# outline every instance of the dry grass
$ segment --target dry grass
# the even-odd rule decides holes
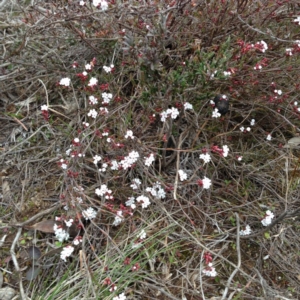
[[[0,63],[0,174],[2,194],[0,213],[3,234],[7,236],[0,253],[2,271],[6,283],[32,299],[110,299],[123,292],[131,299],[300,299],[298,218],[299,198],[299,151],[282,147],[290,138],[299,134],[299,114],[293,104],[299,98],[299,51],[295,46],[300,27],[293,22],[300,10],[296,0],[280,5],[275,1],[195,1],[155,2],[151,5],[144,1],[116,1],[105,13],[89,5],[81,7],[74,1],[38,1],[31,5],[9,1],[1,8],[0,23],[3,52]],[[85,227],[82,244],[66,264],[61,260],[52,235],[32,232],[23,228],[19,238],[15,225],[36,216],[48,219],[65,214],[73,216],[90,205],[98,210],[97,218]],[[83,129],[82,121],[93,121],[87,117],[89,92],[76,76],[95,56],[97,60],[94,74],[102,84],[109,82],[109,91],[121,100],[111,102],[108,116],[99,118],[87,129]],[[152,205],[145,209],[138,208],[120,226],[112,226],[114,215],[108,205],[117,210],[133,193],[130,187],[133,177],[143,180],[136,195],[145,193],[146,188],[158,182],[168,191],[165,199],[152,199]],[[93,156],[97,154],[109,160],[126,155],[132,150],[138,150],[141,158],[156,153],[156,162],[148,169],[140,159],[129,171],[108,171],[100,175],[93,163]],[[79,174],[70,178],[56,164],[79,134],[85,157],[71,161],[69,169]],[[44,268],[33,282],[24,281],[24,275],[32,263],[21,255],[33,243],[44,253],[40,261]],[[230,97],[230,112],[220,119],[212,119],[210,101],[218,92]],[[194,111],[182,111],[176,120],[160,121],[158,112],[186,102],[193,104]],[[213,145],[228,145],[231,151],[226,159],[213,152],[211,162],[204,165],[199,156],[204,147],[208,149]],[[212,253],[217,278],[199,276],[204,267],[203,257],[206,252]],[[250,44],[265,40],[269,48],[265,53],[258,51],[242,52],[241,40]],[[113,202],[98,198],[93,191],[102,184],[107,184],[116,198]],[[108,128],[116,142],[124,143],[124,148],[113,147],[94,133]],[[271,227],[264,230],[260,222],[268,208],[277,216]],[[85,203],[65,213],[62,207],[80,195]],[[205,176],[212,179],[212,188],[206,191],[196,184]],[[47,103],[51,107],[49,124],[42,118],[40,107]],[[56,85],[62,77],[71,77],[73,86],[69,89]],[[148,236],[138,248],[132,247],[142,229]],[[248,224],[252,227],[253,235],[243,237],[238,234]],[[180,168],[188,173],[188,180],[181,182],[176,174]],[[115,73],[104,74],[102,67],[114,62]],[[109,278],[118,286],[112,294],[104,283]],[[250,132],[241,132],[240,126],[248,127],[252,118],[257,120]],[[136,138],[133,142],[122,137],[131,128]],[[262,61],[267,63],[259,72],[253,68]],[[277,99],[272,82],[283,92]],[[288,57],[285,49],[294,47],[294,56]],[[41,216],[43,211],[54,206],[56,210]],[[222,71],[232,70],[232,76],[225,78]],[[12,244],[14,251],[18,266],[11,259]],[[73,61],[78,61],[79,69],[72,70]],[[84,192],[75,192],[73,187],[84,187]],[[139,264],[138,271],[131,271],[134,264]],[[269,133],[273,136],[271,141],[265,140]],[[155,113],[156,120],[148,119]]]

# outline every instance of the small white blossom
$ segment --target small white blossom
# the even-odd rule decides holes
[[[247,126],[246,131],[250,132],[252,130],[250,129],[252,128],[248,127]]]
[[[80,6],[84,6],[85,4],[85,2],[84,1],[80,1],[79,5],[80,3]]]
[[[132,130],[127,130],[126,135],[125,133],[125,138],[128,139],[129,138],[134,139],[133,133]]]
[[[170,115],[172,119],[176,119],[179,114],[179,110],[176,108],[172,107],[172,108],[167,110],[168,114],[170,114]]]
[[[122,213],[123,215],[122,211],[117,211],[117,216],[116,214],[115,219],[113,223],[113,226],[116,226],[120,224],[124,219]]]
[[[92,68],[91,64],[86,64],[85,67],[85,69],[89,71],[93,69]]]
[[[90,104],[94,105],[98,103],[98,99],[95,97],[91,95],[90,97],[89,95],[89,100]]]
[[[125,204],[127,207],[131,207],[133,209],[137,208],[136,207],[135,202],[135,198],[133,197],[129,197],[127,201],[126,200]]]
[[[201,180],[200,179],[200,184],[202,185],[204,189],[209,189],[211,185],[211,180],[209,178],[205,177]]]
[[[133,189],[138,189],[138,187],[141,183],[141,180],[137,178],[133,179],[133,183],[129,186]]]
[[[101,196],[105,196],[106,194],[110,194],[108,195],[112,194],[112,190],[108,189],[108,187],[104,184],[102,185],[101,186],[101,187],[96,189],[95,191],[96,195]]]
[[[267,210],[265,214],[264,220],[263,218],[261,221],[261,222],[263,226],[267,226],[271,224],[272,222],[273,217],[274,219],[274,214],[269,210]]]
[[[124,293],[121,293],[121,294],[113,298],[113,300],[126,300],[126,297]]]
[[[262,50],[263,54],[268,48],[268,46],[266,42],[262,40],[262,41],[256,43],[256,45],[258,45],[262,46],[261,52]]]
[[[151,193],[151,195],[158,199],[164,199],[166,196],[166,194],[163,188],[162,188],[160,183],[158,182],[157,182],[152,186],[154,187],[148,187],[147,186],[146,191]]]
[[[106,73],[110,73],[114,67],[114,66],[112,63],[109,67],[107,66],[103,66],[103,68]]]
[[[74,247],[73,247],[69,245],[65,247],[64,247],[60,255],[61,259],[65,261],[66,261],[66,258],[70,256],[73,252],[74,251]]]
[[[48,111],[48,106],[46,105],[42,105],[41,108],[42,111]]]
[[[88,113],[88,116],[94,118],[95,119],[96,118],[98,114],[96,110],[95,109],[91,109]]]
[[[238,161],[242,161],[243,156],[242,158],[242,156],[239,156],[237,157]]]
[[[217,275],[217,273],[214,267],[212,267],[212,263],[209,263],[207,267],[202,271],[204,275],[211,277],[216,277]]]
[[[107,93],[106,92],[102,93],[102,95],[103,100],[102,104],[109,104],[113,96],[111,93]]]
[[[128,156],[124,157],[124,159],[120,161],[119,165],[124,169],[126,170],[127,169],[131,167],[132,167],[132,165],[136,162],[139,157],[139,153],[137,151],[133,151],[129,153]]]
[[[144,159],[145,161],[144,160],[145,165],[149,167],[155,160],[154,154],[152,152],[148,157],[144,157]]]
[[[142,208],[147,208],[151,203],[149,198],[143,195],[142,195],[136,198],[137,203],[138,202],[141,202],[142,204]]]
[[[62,78],[59,83],[60,85],[68,87],[69,85],[70,87],[70,82],[71,82],[70,78]]]
[[[143,228],[140,233],[136,236],[138,236],[138,238],[143,239],[145,239],[147,235],[146,234],[145,230]]]
[[[68,219],[70,220],[64,220],[65,223],[67,227],[71,227],[74,221],[73,219]]]
[[[69,238],[69,233],[64,230],[64,229],[60,227],[56,224],[54,224],[54,227],[53,227],[55,235],[58,240],[58,241],[63,242],[64,240],[68,240]]]
[[[286,55],[291,56],[293,55],[292,48],[286,48],[285,51],[286,51]]]
[[[251,233],[252,231],[249,225],[246,225],[246,226],[245,230],[240,230],[240,235],[243,235],[241,236],[246,235],[252,234]]]
[[[231,72],[230,71],[226,72],[228,71],[224,71],[223,73],[225,77],[227,77],[231,76]]]
[[[105,107],[100,107],[99,110],[101,115],[105,115],[108,114],[108,109]]]
[[[271,134],[268,134],[266,139],[269,141],[271,141],[272,137]]]
[[[184,105],[184,109],[187,110],[192,110],[193,109],[193,105],[188,102],[185,102]]]
[[[212,116],[213,118],[217,118],[221,117],[221,115],[216,107],[213,111]]]
[[[187,175],[183,170],[179,170],[178,172],[180,179],[180,181],[183,181],[187,179]]]
[[[93,87],[98,84],[98,79],[94,78],[96,77],[91,77],[93,78],[90,78],[88,85],[88,86]]]
[[[90,207],[82,212],[82,216],[87,220],[91,220],[95,218],[97,214],[97,211],[91,207]]]
[[[223,148],[223,157],[227,157],[229,152],[229,147],[226,145],[225,145],[221,148]]]
[[[93,162],[96,166],[98,162],[101,161],[102,158],[100,157],[102,156],[96,155],[93,157],[94,161]]]
[[[282,90],[279,90],[275,89],[274,92],[275,93],[279,94],[277,95],[282,95]]]
[[[203,160],[204,160],[204,164],[207,163],[209,163],[211,161],[211,157],[209,153],[204,153],[206,154],[200,154],[199,158]]]
[[[240,129],[243,133],[245,130],[244,126],[241,126]]]
[[[293,20],[296,24],[297,22],[299,26],[300,24],[300,16],[297,16],[297,18]]]
[[[251,126],[254,126],[255,124],[255,119],[252,119],[250,123]]]
[[[112,160],[110,164],[111,166],[111,170],[118,170],[119,169],[119,165],[117,161],[116,160]]]

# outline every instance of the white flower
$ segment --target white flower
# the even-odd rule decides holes
[[[116,160],[112,160],[110,164],[111,166],[111,170],[118,170],[119,169],[119,165],[117,161]]]
[[[245,230],[240,230],[240,235],[243,235],[241,236],[246,235],[247,235],[251,234],[251,230],[252,231],[249,225],[246,225],[246,226]]]
[[[142,240],[143,239],[145,239],[147,235],[146,234],[146,233],[144,229],[140,230],[142,231],[137,235],[138,238]]]
[[[296,20],[295,18],[294,21],[296,24],[297,22],[299,26],[300,24],[300,16],[297,16]]]
[[[69,85],[70,87],[70,78],[62,78],[59,83],[60,85],[68,87]]]
[[[217,118],[221,117],[221,115],[216,107],[213,111],[212,116],[213,118]]]
[[[132,180],[134,181],[133,182],[130,186],[132,189],[138,189],[138,187],[141,183],[140,179],[136,178]]]
[[[184,109],[187,110],[192,110],[193,109],[193,105],[188,102],[185,102],[184,105]]]
[[[96,166],[98,162],[101,161],[102,158],[100,157],[102,156],[96,155],[93,157],[94,161],[93,162]]]
[[[91,95],[90,97],[89,95],[89,102],[93,105],[97,104],[98,103],[98,99],[95,97]]]
[[[161,121],[164,122],[165,122],[168,116],[168,113],[166,111],[162,111],[164,112],[161,112],[160,117],[161,115]]]
[[[242,127],[241,125],[240,129],[243,133],[245,129],[243,126]]]
[[[147,186],[146,191],[151,193],[151,195],[158,199],[164,199],[166,196],[166,194],[163,188],[162,188],[160,183],[158,182],[157,182],[152,186],[154,187],[148,187]]]
[[[93,207],[89,207],[89,208],[85,210],[82,212],[82,216],[87,220],[91,220],[95,218],[97,214],[97,211],[92,208]]]
[[[180,181],[183,181],[187,179],[187,175],[183,170],[179,170],[178,172],[180,179]]]
[[[243,156],[242,158],[242,156],[239,156],[237,157],[238,161],[242,161]]]
[[[102,0],[101,3],[101,7],[102,11],[106,11],[108,8],[108,2]]]
[[[268,46],[266,42],[262,40],[262,41],[256,43],[256,45],[258,45],[262,46],[261,52],[262,50],[263,54],[268,48]]]
[[[149,167],[155,160],[154,154],[152,152],[148,157],[144,157],[145,161],[144,160],[145,165]]]
[[[74,221],[73,219],[68,219],[70,220],[64,220],[65,223],[67,227],[71,227]]]
[[[293,55],[292,48],[286,48],[285,51],[286,51],[286,55],[291,56]]]
[[[126,200],[125,204],[127,207],[131,207],[133,209],[137,208],[136,207],[135,202],[135,198],[133,197],[129,197],[127,201]]]
[[[98,79],[94,78],[96,77],[91,77],[93,78],[90,78],[88,85],[88,86],[93,87],[98,84]]]
[[[122,215],[122,211],[117,211],[117,216],[116,214],[115,219],[113,223],[113,226],[116,226],[120,224],[124,219]]]
[[[53,227],[55,235],[58,240],[58,241],[63,242],[64,240],[68,240],[69,238],[69,233],[64,230],[64,229],[60,227],[56,224],[54,224],[54,227]]]
[[[207,267],[201,272],[205,273],[203,274],[210,277],[213,277],[217,276],[217,273],[214,267],[212,267],[212,263],[209,263]]]
[[[82,237],[78,236],[76,237],[75,238],[73,241],[74,246],[75,245],[80,245],[78,244],[82,242]]]
[[[84,1],[80,1],[79,5],[80,3],[80,6],[84,6],[85,4],[85,2]]]
[[[92,66],[90,64],[86,64],[85,67],[86,70],[92,70]]]
[[[88,116],[94,118],[95,119],[96,118],[98,114],[96,110],[94,109],[93,109],[88,112]]]
[[[114,66],[112,63],[109,67],[107,66],[103,66],[103,68],[106,73],[110,73],[114,67]]]
[[[106,185],[104,183],[102,186],[101,184],[100,190],[98,187],[95,191],[96,195],[101,196],[105,196],[106,194],[110,194],[113,192],[109,189],[108,189]]]
[[[250,123],[251,126],[254,126],[255,124],[255,119],[252,119]]]
[[[229,152],[229,147],[226,145],[225,145],[221,148],[223,148],[223,157],[227,157]]]
[[[211,157],[209,153],[204,153],[206,154],[200,154],[199,158],[203,160],[204,160],[204,164],[207,163],[209,163],[211,161]]]
[[[48,106],[46,105],[42,105],[41,108],[42,111],[48,111]]]
[[[274,219],[274,214],[269,210],[267,210],[265,214],[265,216],[263,220],[261,220],[261,222],[263,226],[267,226],[271,224],[272,222],[273,217]]]
[[[126,170],[127,169],[131,167],[132,167],[132,166],[137,160],[139,156],[139,153],[135,151],[131,151],[133,152],[130,152],[128,156],[124,157],[124,159],[119,162],[121,163],[119,163],[122,168]]]
[[[61,259],[65,261],[66,261],[66,258],[70,256],[74,250],[74,247],[73,247],[69,245],[65,247],[64,247],[60,255]]]
[[[113,298],[113,300],[125,300],[126,299],[126,295],[125,297],[124,293],[120,294],[120,295]]]
[[[201,180],[203,188],[205,189],[209,189],[211,185],[211,180],[209,178],[205,177]]]
[[[142,208],[147,208],[151,203],[149,198],[145,196],[142,195],[136,198],[137,203],[138,202],[141,202],[142,204]]]
[[[266,139],[269,141],[271,141],[272,137],[271,134],[268,134]]]
[[[275,89],[274,92],[275,93],[279,94],[277,95],[282,95],[282,90],[279,90]]]
[[[125,138],[128,139],[129,138],[134,139],[133,133],[132,130],[127,130],[126,135],[125,133]]]
[[[252,128],[248,127],[247,126],[246,131],[250,132],[252,130],[250,129]]]
[[[170,114],[170,115],[172,119],[176,119],[179,114],[179,110],[176,108],[172,107],[172,108],[167,110],[168,114]]]
[[[101,115],[105,115],[108,114],[108,109],[105,107],[100,107],[99,112],[100,110]]]
[[[231,75],[231,72],[230,71],[226,72],[228,71],[224,71],[223,73],[225,77],[227,77]]]
[[[102,93],[102,95],[103,100],[102,104],[109,104],[109,103],[113,96],[111,93],[107,93],[106,92]]]

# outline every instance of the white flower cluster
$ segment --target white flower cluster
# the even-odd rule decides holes
[[[48,111],[48,106],[46,105],[42,105],[41,108],[42,111]]]
[[[223,145],[222,147],[223,149],[223,157],[227,157],[229,152],[229,147],[227,145]]]
[[[98,79],[94,77],[93,77],[91,78],[90,79],[88,85],[88,86],[93,87],[97,85],[98,83]]]
[[[102,95],[103,100],[102,104],[109,104],[113,96],[111,93],[107,93],[106,92],[102,93]]]
[[[95,119],[96,118],[98,114],[96,110],[95,109],[91,109],[88,113],[87,115],[90,117],[94,118]]]
[[[221,117],[221,113],[220,115],[218,108],[215,108],[213,111],[212,116],[213,118],[217,118]]]
[[[55,235],[58,240],[58,241],[63,242],[64,240],[68,240],[69,238],[69,233],[67,232],[61,227],[56,224],[54,224],[54,227],[53,227]]]
[[[127,201],[126,200],[125,204],[127,207],[131,207],[133,209],[137,208],[136,207],[135,202],[135,198],[133,197],[129,197]]]
[[[142,183],[140,179],[136,178],[131,182],[133,182],[130,186],[133,190],[138,189],[139,185]]]
[[[96,8],[97,7],[101,6],[102,11],[106,11],[108,8],[108,2],[104,0],[93,0],[93,4]]]
[[[70,78],[62,78],[59,83],[60,85],[68,87],[70,86],[70,82],[71,82]]]
[[[180,180],[181,181],[187,180],[187,172],[186,174],[183,170],[179,170],[178,172]]]
[[[142,240],[146,238],[147,235],[144,229],[140,230],[142,231],[137,235],[138,238]]]
[[[211,157],[209,153],[204,153],[206,154],[200,154],[199,158],[203,160],[205,165],[206,162],[207,163],[209,163],[211,161]]]
[[[109,199],[112,193],[112,190],[108,189],[107,185],[103,184],[102,186],[101,184],[101,187],[96,189],[95,191],[96,195],[101,196],[99,197],[104,196],[105,196],[106,199]]]
[[[91,207],[90,207],[82,212],[82,216],[87,220],[91,220],[95,218],[97,214],[97,211]]]
[[[188,102],[185,102],[184,105],[184,109],[187,110],[193,110],[193,105]]]
[[[117,216],[116,214],[115,219],[112,225],[114,226],[118,226],[124,219],[122,215],[122,211],[120,210],[121,211],[117,211]]]
[[[130,152],[128,156],[124,157],[124,159],[120,161],[119,165],[124,169],[126,170],[127,169],[131,167],[132,167],[132,165],[136,162],[139,157],[139,153],[137,151],[133,151],[131,152]]]
[[[91,105],[94,105],[98,103],[98,99],[95,97],[91,95],[90,97],[89,95],[89,101]]]
[[[269,210],[267,210],[265,214],[265,216],[263,220],[261,220],[261,222],[263,226],[267,226],[271,224],[272,222],[273,217],[274,219],[274,214]]]
[[[132,130],[127,130],[127,131],[124,137],[126,138],[124,139],[132,138],[130,139],[134,139],[134,138]]]
[[[66,261],[66,258],[70,256],[73,252],[74,251],[74,247],[73,247],[69,245],[65,247],[64,247],[60,255],[61,259],[65,261]]]
[[[202,179],[202,185],[204,189],[209,189],[211,185],[211,180],[209,178],[205,177]]]
[[[166,109],[168,110],[164,111],[160,114],[161,116],[161,121],[163,122],[167,121],[166,120],[169,116],[173,119],[176,119],[179,114],[179,110],[176,108],[172,107],[171,109]]]
[[[141,202],[142,204],[142,208],[147,208],[151,203],[149,198],[143,195],[142,195],[136,198],[137,203],[138,202]]]
[[[258,45],[262,47],[261,51],[264,53],[268,48],[268,46],[266,42],[262,40],[262,41],[256,43],[256,45]]]
[[[93,162],[96,166],[98,162],[101,161],[102,158],[100,157],[102,156],[96,155],[93,157],[94,161]]]
[[[210,277],[216,277],[217,275],[217,273],[214,267],[212,267],[212,263],[209,263],[207,267],[201,272],[205,273],[203,274]]]
[[[148,157],[144,157],[144,159],[145,161],[144,160],[145,165],[149,167],[155,160],[155,157],[153,153],[151,153]]]
[[[245,230],[240,230],[240,235],[242,235],[242,236],[251,234],[252,231],[249,225],[246,225]]]
[[[113,300],[125,300],[126,298],[125,294],[123,293],[121,293],[121,294],[113,298]]]
[[[107,66],[103,66],[104,71],[107,73],[109,73],[113,70],[114,66],[112,63],[109,67]]]
[[[164,199],[166,196],[166,194],[163,188],[162,188],[160,183],[158,182],[156,182],[154,186],[153,184],[153,187],[148,187],[147,186],[146,191],[151,193],[152,196],[158,199]]]

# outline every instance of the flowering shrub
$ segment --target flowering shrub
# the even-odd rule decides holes
[[[203,298],[217,297],[213,284],[223,291],[223,299],[229,298],[225,289],[259,298],[267,294],[260,282],[266,282],[279,295],[291,290],[290,298],[299,298],[298,283],[287,267],[284,271],[275,263],[277,251],[270,251],[269,242],[259,231],[276,231],[280,228],[296,242],[291,227],[262,226],[274,225],[274,215],[279,216],[281,211],[297,210],[297,154],[285,151],[283,144],[298,132],[300,114],[298,69],[300,50],[298,5],[297,1],[169,1],[96,1],[39,2],[34,9],[22,3],[22,17],[8,27],[27,34],[15,41],[4,39],[4,62],[0,68],[5,102],[4,129],[17,125],[24,131],[16,130],[4,139],[17,145],[1,145],[4,169],[1,174],[5,179],[16,168],[16,189],[6,188],[6,179],[2,185],[5,209],[17,207],[20,212],[14,214],[15,219],[31,218],[35,207],[43,208],[33,197],[59,199],[60,207],[54,211],[57,221],[47,242],[36,239],[46,253],[49,247],[62,247],[54,263],[61,273],[70,272],[68,284],[57,284],[58,288],[70,287],[69,295],[60,296],[43,293],[43,298],[91,298],[124,299],[128,297],[140,297],[141,292],[149,291],[149,298],[166,297],[171,299],[180,294],[188,299],[201,292]],[[248,280],[254,275],[236,262],[245,261],[244,252],[248,255],[249,265],[259,265],[255,260],[259,251],[272,252],[274,264],[258,270],[260,281]],[[205,253],[200,275],[200,288],[187,274],[187,270],[198,263],[201,251]],[[82,297],[72,294],[75,285],[89,286],[100,281],[102,286],[81,289]],[[238,223],[232,212],[239,214],[241,226],[240,234],[233,237]],[[187,286],[179,286],[175,273],[187,278]],[[245,238],[257,238],[261,249],[254,243],[243,243]],[[282,271],[286,282],[273,277]],[[21,199],[21,203],[9,203],[9,198]],[[265,279],[267,270],[272,270],[271,280]],[[13,197],[6,196],[8,190],[18,193]],[[235,277],[234,270],[244,270]],[[272,247],[276,246],[277,240],[272,240]],[[29,183],[29,176],[37,180]],[[4,216],[12,216],[9,210]]]

